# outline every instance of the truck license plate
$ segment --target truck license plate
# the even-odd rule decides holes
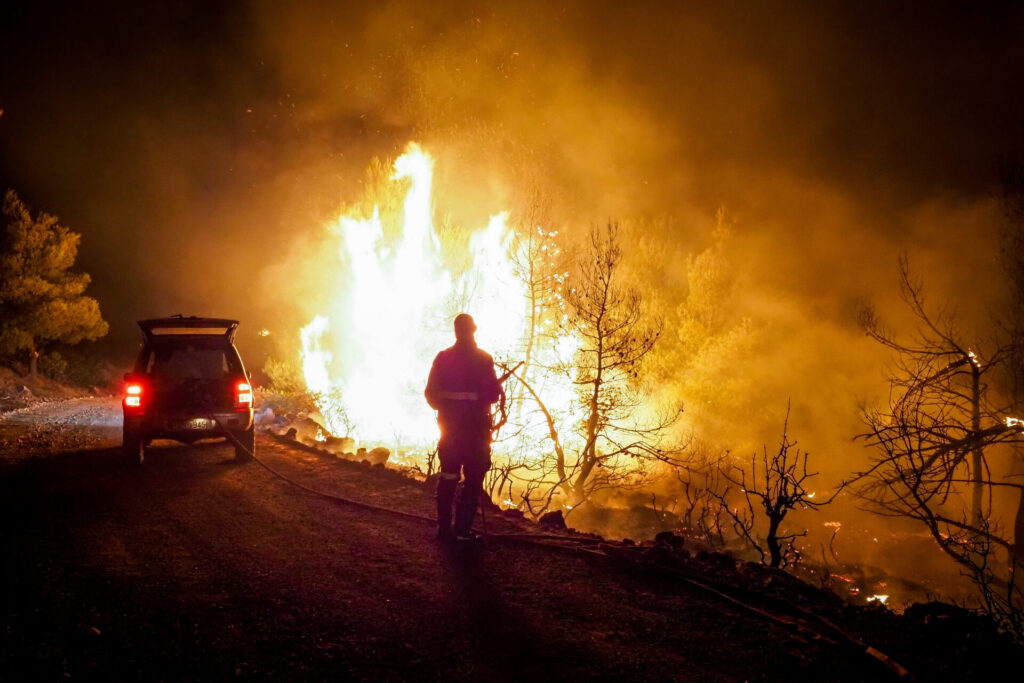
[[[177,429],[189,431],[202,431],[211,429],[213,425],[211,420],[207,418],[192,418],[182,422],[174,423],[174,427]]]

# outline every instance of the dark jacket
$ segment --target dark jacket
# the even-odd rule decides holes
[[[442,433],[448,428],[470,428],[476,426],[490,428],[490,405],[499,400],[501,388],[497,378],[493,361],[490,355],[472,343],[458,343],[438,353],[432,365],[425,393],[428,403],[438,411]]]

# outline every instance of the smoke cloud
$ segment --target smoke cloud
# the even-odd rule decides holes
[[[242,344],[261,349],[254,331],[267,327],[283,348],[297,349],[297,332],[331,294],[333,256],[323,226],[363,193],[364,170],[374,157],[393,158],[413,139],[437,157],[437,204],[458,225],[481,225],[497,210],[519,211],[539,198],[549,209],[549,221],[574,240],[592,224],[620,220],[636,246],[627,270],[668,321],[687,294],[686,257],[711,247],[716,210],[723,205],[733,230],[726,256],[739,284],[734,314],[758,325],[758,340],[736,372],[744,395],[730,407],[746,414],[714,414],[715,437],[740,452],[773,437],[792,398],[791,428],[832,481],[864,463],[864,450],[849,440],[857,430],[856,403],[884,396],[883,354],[864,339],[851,316],[858,301],[870,299],[897,330],[908,321],[895,295],[897,255],[906,250],[934,300],[955,306],[967,325],[985,330],[1005,295],[996,259],[1000,215],[992,198],[1001,160],[1022,153],[1024,114],[1024,13],[1019,6],[899,5],[888,3],[749,3],[736,7],[714,4],[580,2],[180,3],[155,9],[127,4],[5,10],[0,64],[0,180],[83,235],[80,262],[112,328],[108,352],[123,357],[131,352],[135,318],[176,312],[237,316],[243,320]],[[686,413],[695,429],[713,410],[694,407]]]

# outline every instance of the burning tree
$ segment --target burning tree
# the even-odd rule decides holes
[[[660,445],[664,430],[680,412],[648,420],[640,366],[661,335],[661,322],[650,320],[638,290],[619,284],[620,249],[615,225],[592,231],[589,249],[570,276],[542,201],[516,217],[517,231],[507,226],[508,212],[493,214],[484,229],[468,230],[434,218],[432,158],[412,143],[393,164],[376,164],[370,169],[367,200],[344,211],[327,229],[337,244],[340,272],[329,310],[313,318],[301,332],[303,377],[329,431],[349,430],[354,439],[393,446],[400,463],[415,467],[437,435],[434,417],[421,396],[433,353],[451,343],[450,320],[459,310],[472,313],[479,327],[478,340],[495,358],[523,360],[508,391],[508,420],[495,447],[495,472],[488,483],[491,491],[512,499],[516,493],[536,515],[535,502],[545,510],[559,493],[574,504],[589,498],[599,488],[637,483],[645,462],[668,455]]]
[[[890,399],[886,407],[863,412],[867,431],[859,436],[878,452],[874,465],[860,476],[859,495],[877,514],[910,518],[925,526],[940,548],[976,582],[991,613],[1015,612],[1019,622],[1022,597],[1020,582],[1014,579],[1021,560],[1013,559],[1017,546],[1000,513],[1011,506],[1005,494],[1023,489],[1024,485],[1009,479],[1005,472],[1008,458],[998,459],[1002,447],[1021,443],[1021,422],[1005,415],[1007,406],[989,384],[1008,358],[1009,346],[996,340],[987,350],[967,344],[951,316],[943,310],[933,314],[926,306],[921,282],[912,277],[906,257],[900,258],[900,292],[918,322],[914,338],[904,343],[882,328],[870,306],[863,309],[860,319],[868,336],[896,353],[895,366],[890,376]]]
[[[48,343],[58,342],[72,344],[101,337],[107,333],[109,325],[102,319],[97,301],[82,294],[90,282],[89,274],[69,272],[75,261],[81,236],[58,223],[57,217],[40,211],[34,216],[13,190],[8,190],[3,201],[4,230],[0,235],[0,351],[11,354],[21,352],[28,353],[30,376],[35,377],[41,348]]]
[[[550,369],[551,359],[545,360],[543,351],[551,348],[558,342],[559,324],[565,312],[564,302],[559,293],[565,285],[567,265],[560,246],[557,241],[558,231],[550,227],[547,208],[540,198],[535,198],[528,207],[516,221],[516,231],[511,253],[515,275],[524,287],[527,310],[525,324],[522,377],[528,379],[535,363]]]
[[[508,384],[507,414],[511,417],[502,431],[502,437],[496,448],[502,453],[495,461],[487,483],[493,499],[502,490],[506,504],[514,505],[515,487],[519,485],[521,498],[530,508],[542,489],[547,490],[537,514],[550,506],[552,489],[544,485],[556,475],[551,459],[537,456],[552,447],[558,460],[564,461],[564,453],[558,433],[569,407],[555,408],[554,415],[537,392],[559,402],[572,400],[571,394],[561,391],[569,384],[564,381],[551,382],[558,371],[559,346],[568,339],[560,335],[560,327],[565,314],[565,303],[560,292],[566,281],[568,264],[557,239],[559,232],[550,225],[547,205],[540,193],[535,193],[525,209],[515,217],[515,235],[509,252],[515,275],[521,284],[526,306],[521,363],[515,370],[515,379]]]
[[[569,370],[573,375],[584,416],[578,428],[582,445],[574,462],[568,463],[561,457],[557,464],[559,480],[566,483],[577,501],[586,500],[597,488],[625,484],[636,472],[621,466],[624,457],[638,464],[649,458],[664,458],[666,454],[659,446],[660,437],[681,411],[676,411],[652,425],[643,425],[634,414],[643,404],[643,393],[639,379],[641,364],[662,333],[661,320],[647,320],[642,297],[637,288],[620,286],[615,277],[622,258],[617,225],[610,222],[603,231],[595,227],[591,230],[589,247],[579,260],[577,277],[570,282],[565,294],[568,312],[565,328],[582,343]]]
[[[545,456],[529,463],[519,475],[523,485],[520,498],[534,515],[546,510],[556,494],[562,494],[576,506],[603,488],[636,486],[644,481],[645,464],[654,460],[671,460],[677,449],[663,447],[668,430],[682,411],[678,408],[647,422],[643,418],[647,396],[641,378],[642,364],[662,334],[661,320],[650,320],[638,289],[620,285],[617,276],[622,257],[617,225],[611,222],[604,230],[592,228],[585,252],[578,258],[576,270],[567,278],[556,277],[541,285],[542,292],[553,283],[563,285],[557,295],[557,331],[543,337],[534,352],[535,377],[528,379],[521,371],[514,374],[541,418],[548,445],[534,444]],[[571,378],[575,395],[561,395],[559,382],[546,383],[558,374]],[[551,348],[571,340],[570,354]],[[571,414],[576,422],[565,420]]]
[[[507,253],[511,238],[504,211],[493,215],[484,229],[471,231],[435,221],[433,198],[434,160],[419,146],[412,144],[391,164],[374,163],[367,175],[368,198],[344,210],[326,229],[336,246],[339,266],[336,289],[325,310],[301,330],[304,379],[330,432],[351,430],[353,438],[376,445],[388,444],[398,453],[411,448],[422,449],[437,436],[435,418],[421,394],[434,353],[451,343],[451,320],[458,311],[470,311],[478,322],[480,344],[498,357],[508,356],[521,340],[523,299]]]

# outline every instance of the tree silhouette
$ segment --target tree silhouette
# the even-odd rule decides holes
[[[869,509],[881,515],[910,518],[924,525],[941,550],[958,563],[979,587],[991,613],[1005,611],[1019,621],[1024,600],[1019,581],[1013,584],[1021,543],[999,512],[1008,507],[1008,494],[1024,490],[1020,481],[995,474],[992,466],[997,458],[1010,458],[1013,446],[1022,442],[1022,428],[1015,416],[1006,414],[1010,404],[992,386],[1009,357],[1009,344],[998,340],[988,344],[969,344],[948,311],[932,312],[926,305],[921,282],[911,275],[906,257],[900,258],[901,294],[919,323],[912,339],[900,340],[883,328],[869,306],[861,311],[861,322],[868,336],[895,352],[895,363],[890,375],[891,392],[887,406],[863,412],[867,431],[859,436],[876,449],[874,466],[859,475],[859,493]],[[997,569],[1009,565],[1009,573]]]
[[[775,568],[795,564],[801,555],[795,545],[796,539],[807,534],[806,530],[799,532],[786,532],[782,526],[787,516],[792,510],[807,509],[816,510],[830,504],[842,489],[842,484],[827,498],[815,500],[815,492],[808,491],[805,484],[818,473],[808,471],[808,453],[799,450],[795,441],[791,441],[788,434],[789,411],[788,407],[777,451],[770,453],[764,446],[760,459],[755,455],[751,457],[749,471],[737,465],[722,471],[723,477],[740,490],[746,504],[745,509],[728,504],[728,491],[712,492],[733,522],[733,531],[760,554],[763,563]],[[758,520],[763,516],[765,526],[763,537],[757,532]]]
[[[622,255],[616,223],[609,223],[604,230],[591,229],[589,249],[579,258],[577,276],[569,281],[565,296],[568,314],[565,323],[568,332],[582,342],[571,367],[584,415],[579,430],[583,445],[571,470],[560,468],[560,474],[570,485],[576,500],[586,500],[596,487],[625,484],[624,477],[634,469],[616,466],[623,455],[638,464],[647,458],[664,456],[657,445],[658,437],[677,416],[678,411],[651,425],[640,425],[634,413],[643,402],[638,380],[641,363],[654,346],[662,332],[661,320],[648,320],[641,295],[636,288],[620,284],[616,278]]]

